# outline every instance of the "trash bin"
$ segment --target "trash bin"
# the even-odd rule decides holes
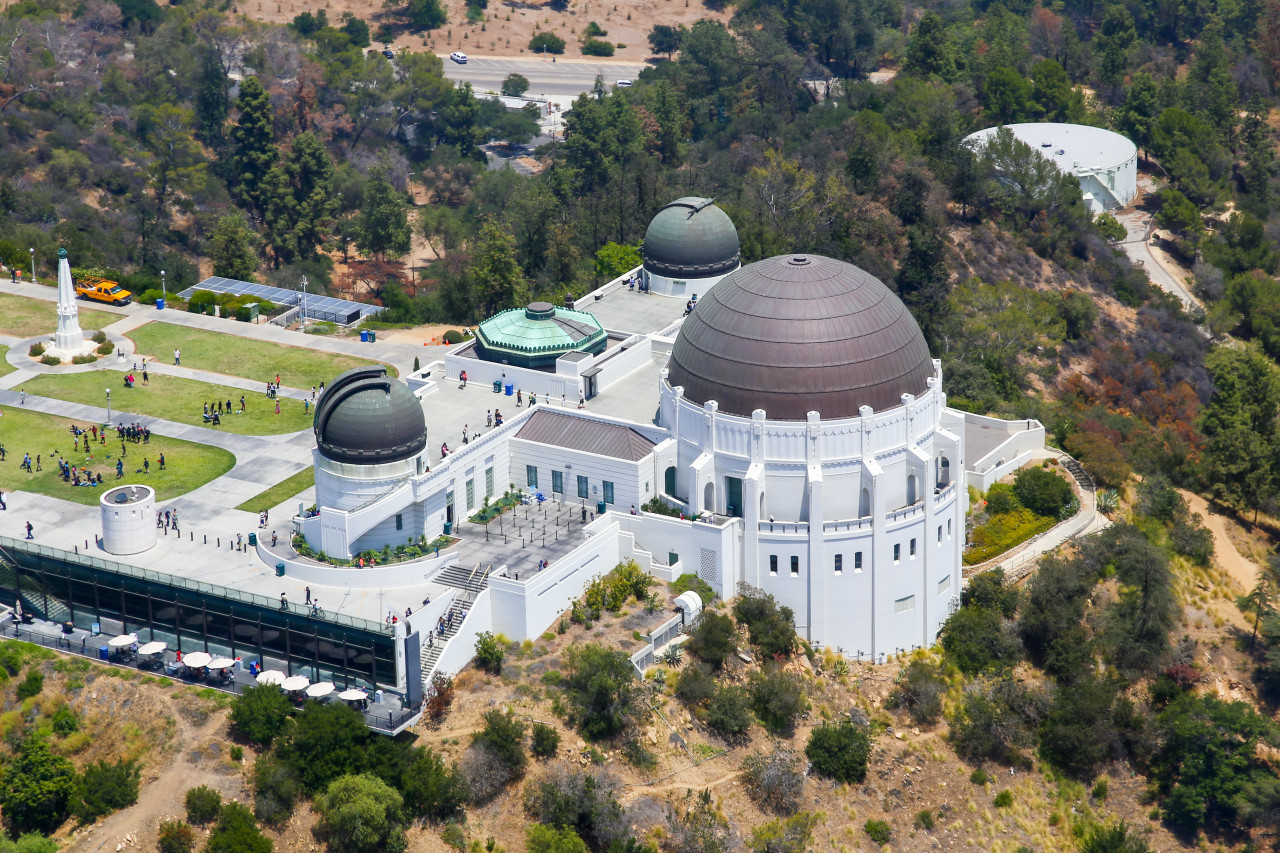
[[[502,389],[502,385],[501,380],[494,380],[493,385],[493,393],[501,393]]]
[[[505,384],[505,396],[512,396],[514,392],[514,387],[512,383]]]
[[[249,534],[249,545],[252,547],[256,547],[258,542],[256,531]]]
[[[164,310],[165,306],[165,298],[160,298],[156,300],[156,306],[157,310]]]
[[[106,646],[100,646],[98,649],[98,653],[99,659],[104,661],[109,660],[109,648]]]
[[[361,342],[369,342],[369,334],[368,330],[361,329],[360,334],[360,338]]]
[[[281,577],[285,576],[285,563],[277,563],[275,567],[276,576]]]
[[[376,337],[376,330],[369,330],[368,334],[368,338],[369,342],[376,342],[377,338]]]
[[[596,511],[597,515],[603,515],[606,511],[606,503],[603,501],[598,501],[596,505]]]
[[[452,531],[453,523],[446,520],[443,527],[443,535],[451,535]]]

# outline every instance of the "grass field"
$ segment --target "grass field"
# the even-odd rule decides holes
[[[56,303],[29,297],[0,293],[0,333],[22,338],[34,337],[43,333],[53,334],[57,327]],[[118,320],[124,316],[91,309],[80,303],[78,317],[81,328],[85,330],[97,330]]]
[[[18,387],[28,393],[101,407],[106,407],[105,388],[110,387],[112,411],[116,424],[131,413],[148,415],[180,423],[207,426],[203,419],[203,403],[231,400],[238,410],[240,396],[246,396],[246,414],[224,415],[218,429],[232,433],[258,435],[289,433],[307,429],[312,423],[311,415],[304,412],[304,402],[290,399],[280,399],[281,414],[275,415],[275,402],[256,392],[244,392],[239,389],[152,373],[148,385],[142,385],[140,379],[133,389],[123,387],[123,374],[116,371],[97,371],[77,374],[46,374],[38,376]]]
[[[251,512],[261,512],[271,509],[314,485],[314,467],[309,467],[278,483],[241,504],[235,509]]]
[[[0,423],[0,442],[6,450],[6,460],[0,464],[0,488],[39,493],[87,505],[96,504],[102,492],[116,482],[116,464],[120,446],[113,436],[106,445],[91,444],[92,456],[85,456],[82,442],[78,451],[72,452],[70,428],[74,422],[84,429],[89,424],[16,407],[5,407]],[[128,444],[125,459],[125,482],[143,482],[155,488],[159,500],[166,500],[188,492],[231,470],[235,463],[233,454],[220,448],[153,435],[148,444]],[[77,467],[86,467],[104,477],[102,488],[75,487],[60,480],[56,462],[60,455]],[[31,454],[33,469],[37,455],[42,456],[43,470],[29,474],[19,468],[25,453]],[[136,473],[145,459],[150,461],[150,475]],[[158,471],[158,459],[162,452],[166,459],[166,470]]]
[[[354,367],[377,363],[371,360],[296,347],[154,321],[137,328],[127,336],[135,342],[139,353],[171,364],[174,349],[182,350],[182,366],[196,368],[245,378],[265,383],[279,374],[283,386],[302,389],[329,383],[339,374]],[[395,369],[387,365],[391,375],[396,375]]]
[[[9,348],[4,346],[0,346],[0,377],[16,370],[13,366],[8,363],[6,359]]]

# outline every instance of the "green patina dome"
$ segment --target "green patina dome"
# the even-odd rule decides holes
[[[696,197],[683,197],[669,204],[655,215],[647,229],[642,248],[645,269],[654,274],[676,279],[703,278],[727,274],[740,266],[739,241],[735,226],[727,214],[708,199]]]
[[[596,353],[603,351],[607,342],[607,335],[597,319],[591,314],[566,308],[558,308],[547,302],[534,302],[526,308],[503,311],[480,323],[477,330],[476,352],[485,360],[517,366],[538,368],[551,366],[559,356],[574,351]]]
[[[420,402],[405,384],[389,376],[385,367],[378,365],[349,369],[331,382],[317,402],[313,425],[319,451],[324,457],[338,462],[362,464],[377,464],[395,462],[411,458],[425,449],[427,438],[425,418]]]

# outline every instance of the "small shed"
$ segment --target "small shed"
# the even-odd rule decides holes
[[[686,626],[692,625],[703,609],[703,603],[699,595],[695,592],[691,591],[687,591],[679,595],[676,600],[676,606],[681,612],[684,622]]]

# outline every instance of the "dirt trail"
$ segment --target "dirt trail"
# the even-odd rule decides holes
[[[133,806],[113,814],[84,832],[64,848],[65,853],[110,853],[123,843],[123,850],[153,850],[156,844],[156,828],[162,815],[185,819],[185,794],[188,789],[206,784],[221,790],[225,799],[232,799],[241,788],[240,777],[220,774],[206,764],[210,759],[192,761],[191,747],[213,743],[227,745],[225,713],[216,712],[203,725],[196,727],[177,714],[178,725],[173,742],[177,751],[157,777],[144,777],[138,800]],[[125,840],[132,835],[133,845]]]
[[[1205,526],[1210,532],[1213,538],[1215,549],[1214,559],[1217,564],[1226,571],[1240,587],[1242,592],[1252,589],[1256,582],[1258,574],[1258,566],[1239,553],[1227,534],[1225,517],[1211,509],[1204,498],[1185,490],[1179,490],[1192,512],[1202,515]]]
[[[724,783],[732,780],[742,775],[743,771],[739,770],[728,773],[712,781],[693,783],[686,781],[654,786],[636,785],[630,789],[633,793],[647,793],[663,791],[695,789],[700,790],[714,788]]]

